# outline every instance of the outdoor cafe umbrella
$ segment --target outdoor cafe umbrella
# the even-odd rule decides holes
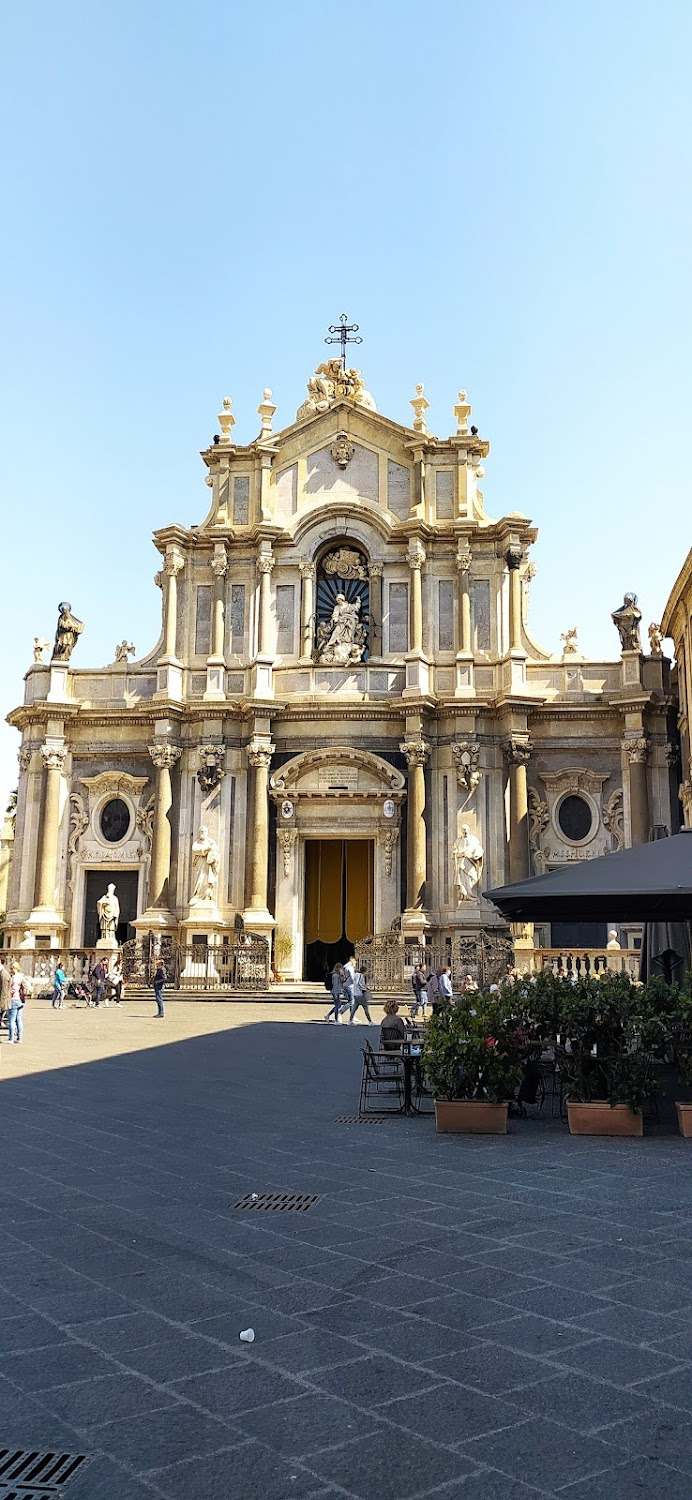
[[[667,983],[682,982],[692,968],[692,929],[689,921],[653,920],[645,924],[641,951],[640,978],[644,980],[657,975],[663,977]],[[668,829],[662,825],[655,825],[650,832],[650,842],[655,842],[668,837]]]
[[[509,922],[540,921],[687,922],[692,915],[692,830],[685,830],[675,835],[597,858],[582,860],[543,875],[484,892]]]

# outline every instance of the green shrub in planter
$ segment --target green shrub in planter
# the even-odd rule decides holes
[[[603,1100],[611,1105],[624,1104],[636,1112],[640,1112],[646,1099],[656,1092],[658,1085],[654,1069],[655,1055],[664,1048],[669,1032],[669,1018],[656,1013],[654,992],[618,973],[606,973],[600,980],[586,978],[575,983],[560,981],[558,1031],[561,1041],[557,1052],[566,1100],[581,1103]]]
[[[427,1023],[422,1059],[426,1080],[436,1099],[448,1101],[465,1100],[504,1103],[513,1098],[522,1078],[522,1066],[519,1043],[515,1035],[515,1023],[511,1014],[511,990],[496,996],[480,993],[463,997],[456,1005],[445,1005]]]

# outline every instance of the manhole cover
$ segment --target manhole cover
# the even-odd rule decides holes
[[[350,1115],[337,1116],[334,1123],[349,1125],[380,1125],[385,1123],[384,1117]]]
[[[32,1450],[14,1450],[3,1448],[0,1452],[0,1500],[47,1500],[51,1497],[60,1497],[83,1464],[87,1462],[87,1456]]]
[[[232,1206],[236,1209],[252,1209],[270,1211],[288,1211],[305,1212],[311,1209],[320,1199],[321,1194],[281,1193],[250,1193],[245,1195]]]

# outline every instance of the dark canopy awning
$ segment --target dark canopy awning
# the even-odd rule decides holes
[[[547,874],[485,892],[509,921],[611,921],[615,922],[687,919],[692,916],[692,830],[686,830],[676,835],[593,859],[586,859]]]

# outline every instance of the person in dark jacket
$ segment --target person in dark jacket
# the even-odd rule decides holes
[[[164,1018],[163,992],[167,978],[166,972],[163,963],[159,959],[152,983],[153,985],[155,998],[157,1005],[157,1013],[156,1018]]]

